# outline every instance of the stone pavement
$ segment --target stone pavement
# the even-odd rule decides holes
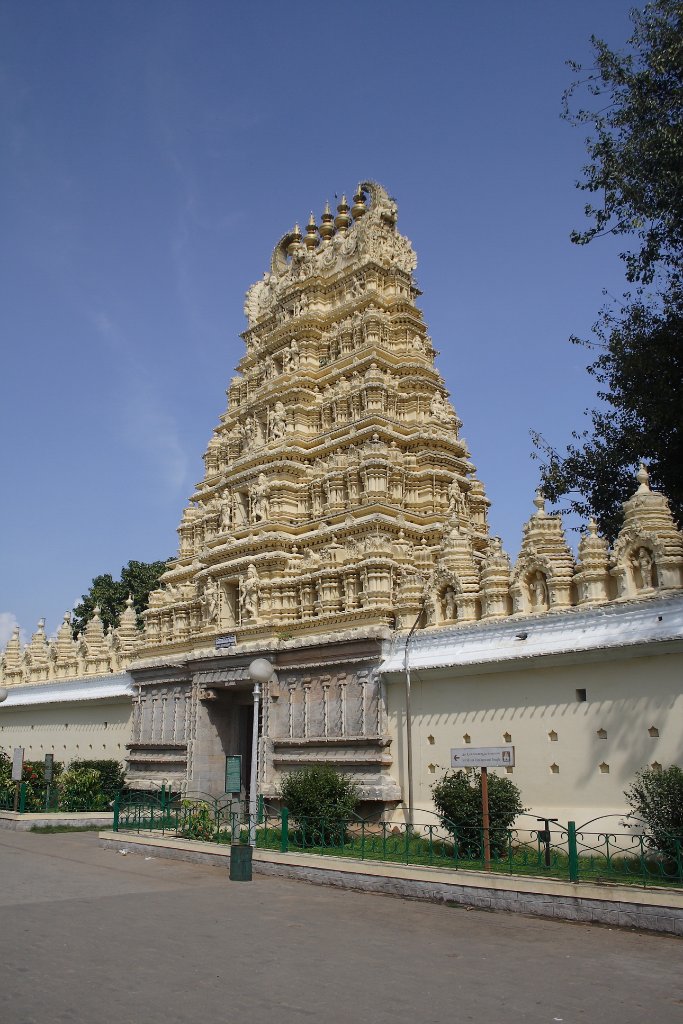
[[[255,876],[254,883],[230,883],[223,869],[121,854],[98,847],[96,834],[43,834],[0,832],[0,1020],[5,1024],[203,1024],[320,1021],[330,1024],[362,1020],[375,1024],[474,1022],[481,1024],[575,1024],[683,1021],[683,991],[680,968],[683,946],[678,939],[413,902],[308,885],[284,879]]]

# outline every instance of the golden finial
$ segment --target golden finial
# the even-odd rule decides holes
[[[306,228],[306,234],[304,238],[304,242],[308,250],[311,251],[317,247],[319,241],[318,234],[318,228],[312,211]]]
[[[338,231],[344,232],[349,228],[351,221],[349,213],[349,207],[345,195],[342,195],[341,201],[337,208],[338,212],[334,222],[335,226]]]
[[[289,235],[289,241],[287,247],[287,251],[290,256],[301,247],[302,237],[298,223],[295,224],[293,232]]]
[[[359,183],[357,193],[353,196],[354,204],[350,211],[355,221],[359,219],[367,212],[367,207],[365,201],[365,196]]]
[[[330,209],[329,201],[327,201],[321,219],[321,223],[319,229],[320,235],[325,242],[332,238],[335,232],[334,223],[334,219]]]

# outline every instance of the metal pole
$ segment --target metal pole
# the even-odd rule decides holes
[[[249,845],[255,846],[256,836],[257,794],[257,781],[259,726],[259,714],[261,687],[259,682],[255,680],[253,692],[254,709],[253,720],[249,800]]]
[[[404,655],[405,683],[406,717],[406,741],[408,788],[408,826],[412,827],[414,819],[413,768],[412,725],[411,702],[411,687],[409,657],[409,644],[417,627],[424,610],[424,601],[406,640]]]
[[[481,774],[482,817],[483,829],[483,843],[484,865],[486,871],[490,871],[491,867],[490,840],[489,806],[488,793],[488,775],[486,767],[481,767]]]

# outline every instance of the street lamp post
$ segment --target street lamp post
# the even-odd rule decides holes
[[[252,661],[248,667],[248,673],[254,685],[253,690],[254,711],[253,716],[252,741],[249,792],[249,846],[255,846],[256,834],[258,767],[259,709],[260,711],[261,685],[268,683],[275,673],[274,665],[265,658],[257,658]]]

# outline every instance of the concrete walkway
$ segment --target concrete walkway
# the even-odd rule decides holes
[[[4,832],[0,836],[0,1019],[5,1024],[254,1024],[311,1021],[339,1024],[365,1019],[373,1024],[465,1024],[553,1024],[558,1021],[610,1024],[683,1021],[680,939],[448,907],[306,885],[286,879],[256,876],[253,883],[229,882],[225,869],[121,854],[98,846],[97,834],[40,834]]]

